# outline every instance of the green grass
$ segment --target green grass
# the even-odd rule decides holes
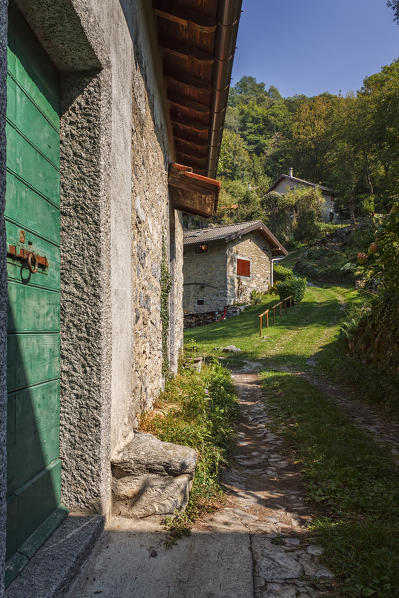
[[[219,480],[220,468],[226,464],[235,436],[234,425],[238,415],[237,397],[231,379],[230,372],[214,361],[205,366],[199,374],[193,370],[189,358],[180,367],[179,374],[167,382],[166,387],[155,406],[156,410],[143,414],[140,423],[140,429],[153,434],[163,441],[186,445],[196,449],[198,456],[196,471],[188,505],[183,513],[177,513],[166,521],[172,541],[177,537],[188,533],[193,522],[202,513],[213,509],[215,505],[223,499],[223,492]]]
[[[311,526],[311,533],[325,548],[325,562],[339,578],[334,595],[349,597],[397,598],[399,594],[399,471],[383,449],[378,447],[370,436],[355,428],[342,412],[309,383],[292,374],[276,372],[264,372],[263,377],[266,400],[272,411],[276,431],[284,436],[292,447],[302,465],[308,497],[316,508],[316,514]]]
[[[357,598],[371,596],[378,598],[397,598],[399,594],[399,472],[386,451],[376,445],[372,437],[354,427],[350,420],[317,389],[294,372],[310,371],[309,357],[316,357],[316,372],[329,374],[334,380],[350,382],[360,398],[372,398],[373,393],[384,396],[391,383],[389,374],[371,370],[369,366],[347,356],[343,342],[339,337],[340,322],[345,315],[345,306],[364,301],[362,294],[348,288],[324,285],[307,289],[304,301],[296,306],[264,332],[264,339],[259,338],[258,315],[279,300],[270,295],[263,304],[248,309],[237,318],[186,331],[187,342],[196,339],[205,355],[223,356],[228,366],[239,366],[246,360],[259,362],[268,404],[272,406],[272,414],[277,431],[284,435],[302,464],[308,500],[314,506],[314,517],[308,534],[325,547],[324,560],[336,575],[335,597]],[[219,348],[232,344],[242,349],[242,353],[232,355],[224,353]]]
[[[305,368],[309,358],[316,352],[321,350],[337,336],[342,312],[342,303],[358,300],[358,293],[352,289],[340,287],[309,287],[302,302],[289,309],[287,315],[276,316],[276,325],[271,324],[270,329],[263,328],[263,338],[259,338],[259,315],[279,301],[277,295],[269,295],[266,301],[259,305],[248,308],[238,317],[197,328],[185,330],[186,342],[194,340],[200,345],[202,351],[210,355],[223,356],[229,355],[227,361],[228,365],[238,365],[245,360],[260,360],[266,368],[271,364],[278,364],[291,367]],[[219,349],[231,344],[235,345],[243,351],[232,356]],[[271,323],[273,319],[270,314]]]

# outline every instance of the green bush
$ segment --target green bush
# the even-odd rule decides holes
[[[298,277],[294,277],[284,281],[280,281],[276,286],[277,292],[281,300],[282,300],[292,295],[295,303],[301,302],[304,297],[306,288],[306,278]]]
[[[274,283],[277,283],[279,281],[284,281],[288,279],[293,278],[294,274],[292,270],[292,269],[289,268],[279,264],[278,264],[274,266],[273,271],[273,275]]]
[[[251,292],[250,297],[252,306],[253,305],[257,305],[261,303],[262,301],[263,296],[261,292],[254,289]]]

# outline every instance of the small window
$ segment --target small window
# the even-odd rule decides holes
[[[195,253],[198,254],[203,254],[208,252],[208,247],[206,244],[202,244],[195,247]]]
[[[250,277],[250,260],[240,259],[238,257],[237,262],[237,275]]]
[[[204,300],[202,299],[198,299],[197,301],[197,305],[200,306],[204,305]]]

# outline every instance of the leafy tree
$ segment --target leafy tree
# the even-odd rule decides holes
[[[399,23],[399,0],[387,0],[387,5],[388,7],[393,9],[394,13],[394,21],[395,21]]]
[[[248,179],[250,171],[250,157],[243,140],[239,134],[229,130],[225,130],[224,132],[220,155],[218,172],[220,177],[225,177],[232,180],[236,179],[243,180]]]

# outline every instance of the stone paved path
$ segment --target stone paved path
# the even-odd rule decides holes
[[[322,551],[321,547],[308,544],[306,524],[310,521],[310,513],[304,502],[304,489],[301,481],[300,468],[283,455],[283,440],[271,432],[261,384],[257,373],[240,372],[233,375],[240,396],[241,420],[238,431],[239,453],[235,456],[230,470],[225,473],[224,482],[230,493],[228,505],[223,511],[239,518],[250,534],[254,571],[254,597],[259,598],[312,598],[319,595],[310,582],[310,578],[324,580],[330,579],[333,575],[318,561]]]
[[[165,546],[165,532],[157,519],[140,520],[113,519],[67,597],[72,598],[310,598],[320,596],[312,583],[314,579],[331,581],[332,574],[318,561],[323,549],[308,543],[306,527],[310,514],[303,500],[304,494],[298,466],[292,464],[283,454],[283,441],[271,433],[260,382],[256,373],[241,372],[234,375],[240,397],[241,417],[238,432],[238,450],[231,467],[224,476],[228,497],[226,505],[218,511],[205,517],[195,525],[190,536],[181,539],[169,551]]]

